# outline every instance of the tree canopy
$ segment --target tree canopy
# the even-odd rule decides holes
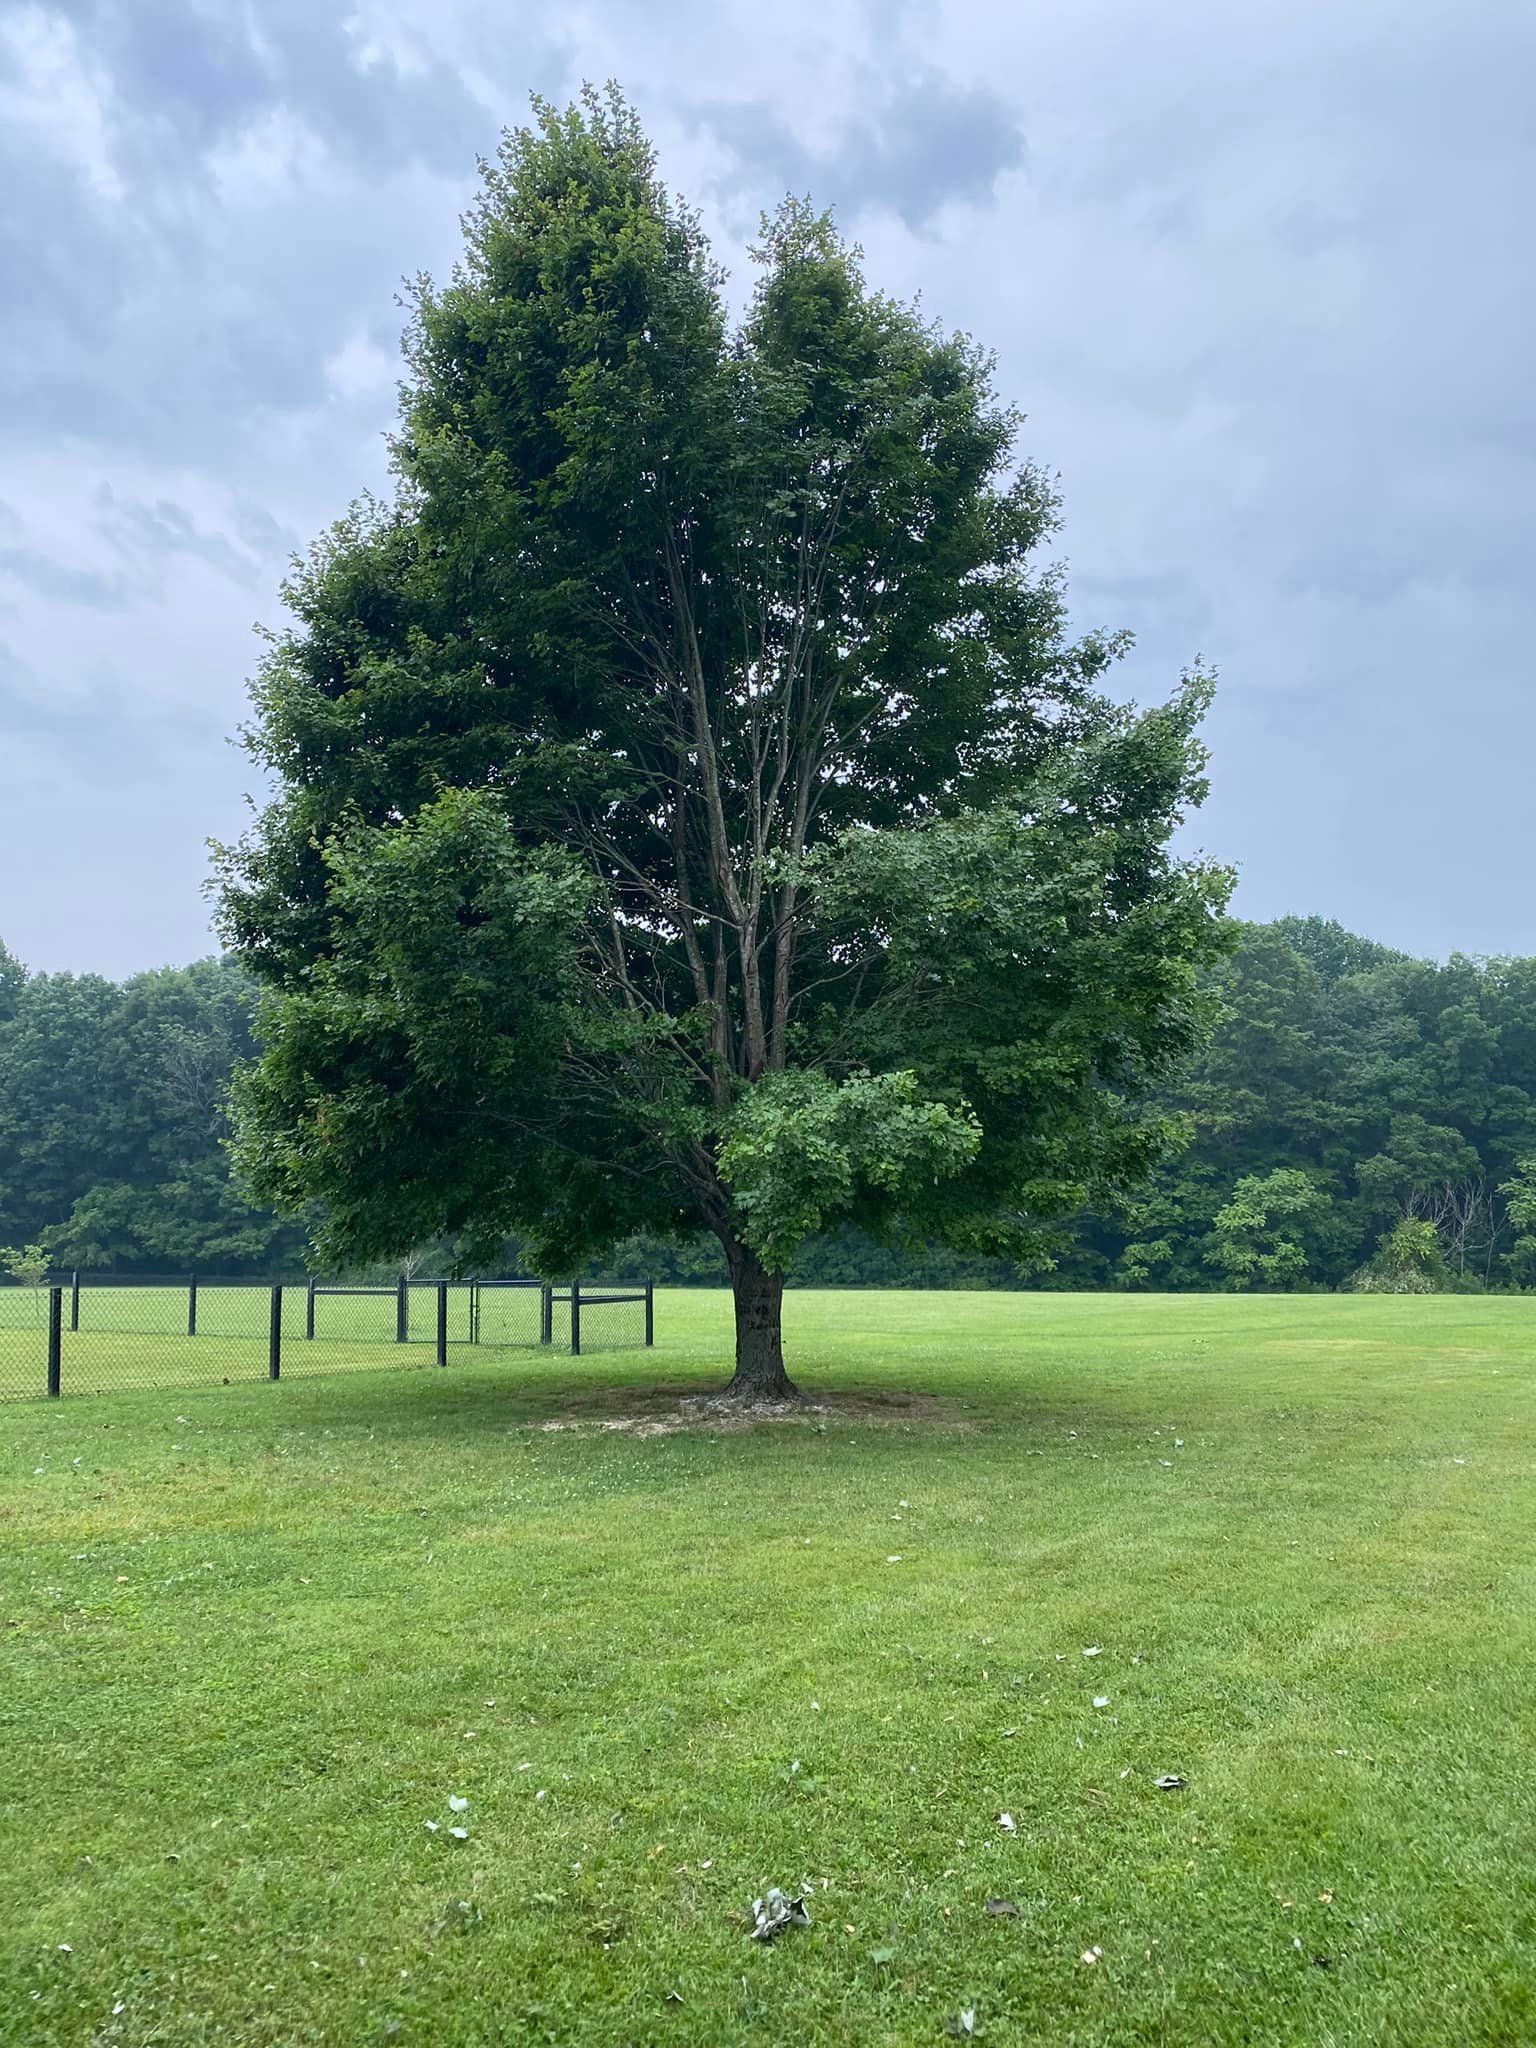
[[[1061,576],[1040,558],[1058,517],[1049,480],[1016,456],[1019,416],[997,398],[987,355],[871,289],[828,217],[795,200],[764,221],[751,304],[735,327],[696,218],[664,190],[635,117],[616,95],[592,96],[507,136],[466,224],[465,257],[447,285],[416,285],[391,498],[360,503],[314,547],[285,592],[298,623],[274,642],[256,687],[251,746],[279,793],[223,869],[226,936],[265,989],[262,1056],[237,1087],[243,1164],[259,1192],[290,1209],[318,1202],[331,1257],[379,1256],[439,1235],[482,1257],[514,1231],[539,1270],[563,1273],[636,1231],[715,1234],[737,1291],[739,1389],[785,1392],[778,1317],[783,1270],[807,1235],[844,1225],[1018,1258],[1041,1254],[1061,1218],[1144,1177],[1175,1133],[1153,1095],[1199,1045],[1208,1019],[1202,976],[1225,948],[1226,871],[1170,852],[1170,835],[1203,793],[1202,676],[1147,713],[1116,706],[1099,687],[1121,641],[1069,635]]]
[[[298,1256],[305,1232],[249,1201],[231,1181],[226,1153],[228,1083],[235,1061],[253,1052],[253,985],[233,963],[212,960],[138,975],[119,985],[93,975],[25,974],[0,945],[0,1242],[45,1243],[57,1264],[139,1270],[262,1271]]]

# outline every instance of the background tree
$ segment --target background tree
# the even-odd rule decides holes
[[[1424,1293],[1440,1291],[1445,1259],[1440,1237],[1431,1221],[1406,1216],[1383,1236],[1373,1259],[1357,1273],[1352,1284],[1358,1292]]]
[[[468,220],[465,259],[447,287],[417,286],[392,501],[359,506],[316,547],[286,593],[300,624],[274,646],[257,688],[253,749],[281,793],[224,869],[227,935],[267,988],[264,1056],[239,1085],[244,1163],[258,1189],[288,1208],[318,1201],[332,1257],[378,1256],[450,1232],[474,1257],[515,1231],[539,1269],[565,1272],[636,1230],[713,1232],[736,1294],[738,1391],[787,1392],[779,1334],[783,1271],[807,1236],[843,1225],[1016,1257],[1042,1255],[1050,1227],[1085,1199],[1143,1176],[1171,1134],[1146,1097],[1201,1038],[1199,971],[1222,951],[1226,873],[1169,857],[1168,836],[1203,792],[1199,678],[1147,716],[1115,708],[1094,687],[1120,643],[1067,638],[1059,577],[1034,565],[1057,511],[1046,480],[1013,460],[1018,417],[995,399],[987,357],[870,290],[827,218],[793,202],[764,224],[756,294],[735,333],[696,219],[666,195],[631,111],[593,95],[507,138]]]
[[[1216,1214],[1206,1260],[1224,1272],[1233,1288],[1284,1286],[1305,1277],[1308,1263],[1306,1240],[1310,1227],[1327,1207],[1327,1195],[1307,1174],[1292,1168],[1276,1168],[1266,1175],[1248,1175],[1239,1180],[1229,1201]]]
[[[46,1248],[37,1243],[23,1246],[0,1247],[0,1267],[15,1284],[29,1290],[34,1320],[41,1324],[47,1314],[43,1290],[50,1266],[50,1259]]]
[[[1512,1235],[1510,1260],[1521,1279],[1528,1281],[1536,1277],[1536,1156],[1527,1156],[1518,1160],[1515,1175],[1499,1189],[1507,1202],[1507,1213]]]
[[[100,977],[42,974],[16,979],[4,1014],[5,976],[0,971],[0,1233],[46,1246],[57,1264],[144,1270],[260,1271],[298,1258],[304,1233],[250,1202],[232,1183],[226,1151],[228,1079],[236,1059],[252,1050],[252,983],[231,962],[205,961],[188,968],[157,970],[116,985]]]

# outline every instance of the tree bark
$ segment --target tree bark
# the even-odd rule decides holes
[[[725,1392],[745,1402],[796,1399],[799,1391],[785,1373],[782,1345],[782,1316],[783,1274],[767,1270],[750,1249],[732,1239],[725,1246],[733,1289],[736,1335],[735,1374]]]

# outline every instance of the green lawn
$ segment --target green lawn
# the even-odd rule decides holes
[[[0,2040],[36,2044],[657,2043],[932,2043],[966,2009],[985,2041],[1050,2044],[1453,2044],[1536,2041],[1536,1582],[1531,1560],[1536,1301],[796,1294],[787,1305],[794,1370],[827,1411],[738,1433],[711,1419],[660,1434],[611,1424],[676,1413],[647,1388],[701,1389],[722,1378],[728,1304],[702,1294],[661,1297],[654,1353],[505,1355],[425,1370],[0,1407]],[[747,1939],[745,1908],[767,1883],[806,1888],[813,1924],[766,1948]]]

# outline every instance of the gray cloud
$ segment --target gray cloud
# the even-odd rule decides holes
[[[195,449],[210,426],[249,429],[254,408],[315,405],[326,399],[325,358],[359,327],[385,336],[397,325],[392,290],[412,255],[399,230],[447,178],[461,192],[478,152],[494,144],[498,122],[449,64],[428,58],[412,71],[348,31],[344,11],[275,0],[247,9],[175,0],[66,0],[21,10],[22,30],[0,45],[0,81],[34,105],[44,140],[22,120],[0,125],[0,170],[9,200],[0,221],[0,290],[30,311],[28,339],[7,368],[20,414],[36,433],[74,433],[175,457]],[[37,72],[69,80],[53,108],[37,93]]]
[[[832,136],[813,144],[800,140],[787,114],[761,100],[703,103],[696,111],[697,120],[736,159],[740,182],[760,194],[788,190],[831,196],[849,216],[873,207],[890,208],[910,229],[923,229],[951,202],[979,204],[990,198],[1000,175],[1023,161],[1025,141],[1017,116],[997,94],[981,86],[960,87],[931,72],[903,81]]]
[[[164,497],[152,504],[118,494],[105,479],[95,493],[97,531],[146,577],[147,588],[159,588],[159,572],[168,560],[179,556],[198,558],[234,582],[252,588],[268,575],[275,561],[292,549],[280,526],[259,508],[243,507],[233,521],[243,545],[236,545],[225,533],[204,530],[185,507]]]
[[[0,578],[10,578],[46,600],[112,611],[124,609],[131,602],[131,592],[125,580],[56,560],[26,546],[0,547]]]
[[[485,111],[456,70],[417,45],[423,61],[409,73],[387,50],[370,50],[347,11],[298,0],[269,0],[249,9],[189,0],[62,0],[54,11],[72,25],[133,115],[128,145],[139,164],[194,163],[217,144],[254,126],[265,116],[282,110],[324,136],[329,147],[374,171],[418,160],[454,177],[463,169],[465,139],[484,130]]]

